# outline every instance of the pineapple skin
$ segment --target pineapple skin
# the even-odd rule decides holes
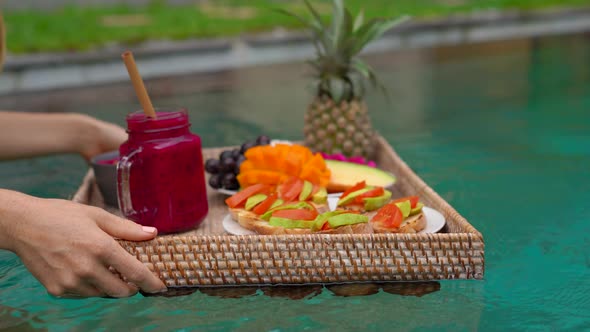
[[[323,152],[329,154],[336,154],[341,153],[347,157],[357,156],[361,156],[369,160],[374,160],[374,152],[375,132],[371,124],[366,103],[362,100],[356,99],[349,101],[344,100],[339,103],[335,103],[330,97],[324,95],[320,97],[316,97],[309,106],[304,116],[304,141],[305,145],[315,152]]]

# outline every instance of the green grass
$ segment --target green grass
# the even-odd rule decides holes
[[[302,27],[294,20],[272,10],[279,7],[306,14],[302,1],[254,0],[213,0],[201,5],[167,6],[161,1],[154,1],[144,8],[135,8],[121,5],[109,7],[88,7],[70,6],[53,12],[28,11],[4,11],[7,32],[8,50],[13,53],[86,50],[116,42],[130,45],[152,39],[179,39],[228,36],[271,30],[279,26],[289,29],[297,29]],[[588,5],[588,0],[346,0],[347,5],[355,14],[362,7],[365,11],[365,17],[385,17],[409,14],[416,18],[431,17],[489,9],[535,9],[559,6],[566,7],[575,7]],[[329,0],[312,0],[328,18],[330,10]]]

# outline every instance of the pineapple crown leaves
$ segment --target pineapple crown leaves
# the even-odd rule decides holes
[[[318,95],[328,95],[337,102],[362,97],[365,91],[365,85],[367,81],[384,92],[386,92],[385,88],[378,80],[372,68],[358,57],[362,50],[372,41],[377,39],[390,29],[408,20],[407,16],[391,19],[375,18],[365,22],[363,10],[354,18],[348,9],[344,5],[342,0],[333,0],[332,6],[333,10],[331,23],[324,22],[319,13],[308,0],[304,0],[305,5],[311,14],[311,18],[307,19],[293,13],[281,9],[277,10],[296,19],[312,31],[314,46],[316,50],[316,58],[308,61],[316,73],[316,80],[312,83]]]

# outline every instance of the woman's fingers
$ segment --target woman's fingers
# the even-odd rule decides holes
[[[151,293],[156,293],[166,291],[166,285],[157,277],[141,262],[131,255],[124,249],[119,246],[116,250],[111,251],[109,255],[105,259],[104,263],[111,266],[129,282],[146,292]]]
[[[111,297],[119,298],[132,296],[138,292],[138,289],[135,285],[127,283],[118,276],[114,274],[106,268],[102,268],[93,275],[89,281],[92,284],[98,289],[99,289],[105,294]]]
[[[149,293],[153,293],[165,291],[166,287],[162,281],[158,278],[142,263],[130,254],[117,243],[113,240],[115,245],[113,249],[106,251],[102,262],[108,266],[111,266],[131,283],[135,285],[139,288]],[[120,218],[100,209],[96,218],[97,225],[108,234],[116,238],[133,241],[143,241],[153,239],[157,234],[157,228],[142,226],[124,218]]]
[[[68,290],[64,290],[64,291],[58,294],[51,294],[58,298],[73,299],[85,298],[90,297],[104,297],[106,294],[95,287],[91,285],[85,284],[80,284],[75,287],[75,289]]]
[[[118,217],[103,210],[99,209],[97,211],[97,216],[95,217],[97,225],[104,231],[113,237],[126,240],[135,241],[144,241],[153,239],[157,234],[157,229],[153,227],[142,226],[129,220]]]
[[[92,285],[87,279],[92,276],[94,272],[103,267],[96,259],[85,260],[83,255],[78,252],[75,257],[71,257],[71,254],[65,254],[69,257],[52,253],[53,245],[41,251],[41,255],[36,255],[29,251],[29,255],[22,255],[21,259],[23,263],[31,272],[44,286],[49,294],[58,298],[68,298],[101,297],[106,294]]]
[[[129,282],[148,293],[153,293],[165,291],[166,287],[162,281],[158,278],[142,263],[130,254],[117,243],[113,239],[114,248],[106,251],[103,259],[103,263],[114,268],[119,273]],[[126,240],[135,241],[143,241],[153,239],[157,234],[157,228],[142,226],[124,218],[120,218],[102,210],[97,210],[96,224],[105,232],[113,237]]]

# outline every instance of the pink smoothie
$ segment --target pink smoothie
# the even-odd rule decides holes
[[[101,160],[97,161],[97,164],[106,165],[117,165],[115,164],[119,161],[119,157],[116,157],[116,158],[104,160]]]
[[[129,139],[120,146],[120,160],[118,166],[118,186],[119,206],[126,217],[140,224],[157,228],[160,233],[171,233],[189,230],[198,226],[207,214],[208,208],[200,137],[191,133],[189,129],[190,124],[186,110],[182,109],[180,111],[166,112],[157,112],[157,119],[149,119],[141,112],[136,112],[127,116]]]

